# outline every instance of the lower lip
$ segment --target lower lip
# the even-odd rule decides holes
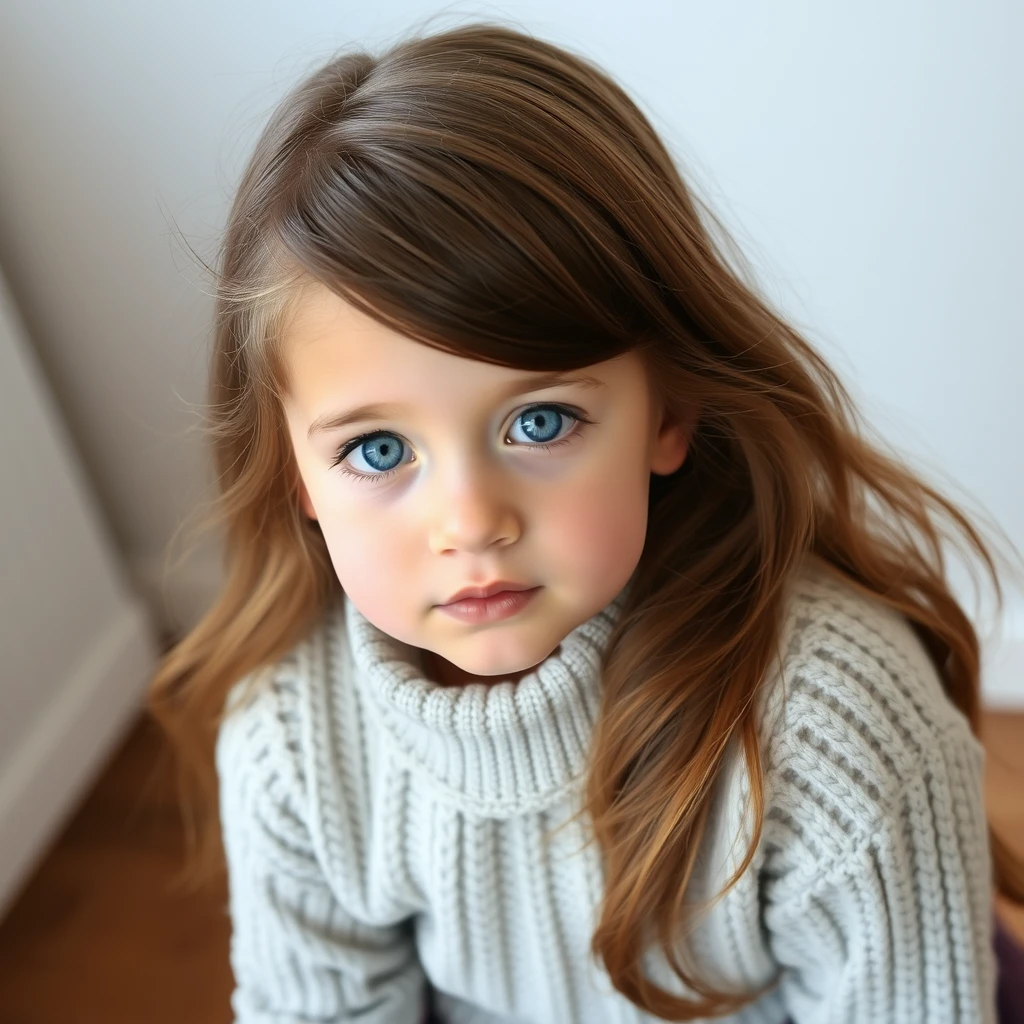
[[[541,588],[537,587],[529,590],[519,591],[502,591],[486,599],[468,598],[437,607],[442,611],[461,621],[469,623],[484,623],[502,620],[514,615],[527,606]]]

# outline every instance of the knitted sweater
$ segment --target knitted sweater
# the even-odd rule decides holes
[[[238,1024],[357,1021],[369,1024],[417,1024],[431,985],[438,1017],[450,1024],[622,1024],[652,1020],[618,992],[588,950],[605,877],[595,842],[588,843],[584,817],[552,834],[577,808],[600,691],[600,657],[630,584],[605,609],[572,631],[555,654],[518,682],[442,687],[424,678],[418,651],[377,630],[348,600],[340,600],[306,639],[258,678],[253,698],[242,703],[236,683],[217,742],[222,828],[229,870],[233,1009]],[[778,983],[727,1021],[750,1023],[907,1022],[991,1024],[995,1019],[990,858],[982,789],[983,750],[946,696],[922,644],[902,616],[810,565],[796,580],[786,607],[781,663],[764,682],[760,710],[766,800],[763,832],[753,861],[734,887],[701,920],[687,943],[699,976],[738,993]],[[745,760],[735,749],[721,778],[689,898],[712,897],[740,864],[750,835]],[[644,960],[647,975],[680,995],[688,992],[653,950]]]

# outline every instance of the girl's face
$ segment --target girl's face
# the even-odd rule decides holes
[[[565,375],[592,377],[596,386],[568,382],[541,388],[543,372],[515,370],[443,353],[383,327],[321,285],[308,289],[285,343],[289,390],[285,411],[300,478],[303,510],[319,523],[337,575],[348,598],[371,623],[398,640],[424,650],[427,675],[442,684],[518,679],[550,655],[570,631],[605,607],[628,582],[646,541],[649,475],[674,473],[684,461],[690,428],[665,423],[652,403],[641,359],[633,352]],[[464,623],[438,609],[460,589],[501,579],[540,588],[526,607],[510,617],[487,623]],[[342,425],[335,421],[370,403],[385,408],[361,412]]]

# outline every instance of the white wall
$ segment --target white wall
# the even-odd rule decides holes
[[[1018,391],[1024,370],[1021,305],[1024,155],[1024,20],[1020,7],[1001,0],[871,0],[855,5],[780,0],[772,4],[526,0],[444,7],[453,16],[508,17],[601,61],[637,96],[758,265],[771,295],[832,357],[880,430],[930,474],[943,474],[1024,548],[1024,475],[1018,446],[1024,427]],[[212,258],[232,187],[268,113],[294,79],[341,44],[385,42],[442,4],[395,0],[357,4],[323,0],[149,3],[5,0],[0,17],[0,256],[125,554],[139,579],[152,591],[174,526],[211,484],[205,456],[190,428],[202,402],[211,306],[205,280],[171,232],[175,223],[204,258]],[[1024,615],[1019,604],[1005,625],[1004,659],[985,679],[992,701],[1024,700]],[[168,582],[174,605],[165,615],[193,618],[215,584],[216,556],[195,559]]]
[[[147,607],[131,592],[86,480],[73,455],[64,424],[39,371],[3,277],[0,272],[0,917],[81,795],[88,789],[110,748],[137,711],[158,655]]]

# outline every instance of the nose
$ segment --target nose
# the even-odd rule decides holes
[[[499,479],[499,472],[481,459],[470,465],[468,459],[462,469],[449,475],[448,481],[438,480],[437,492],[431,502],[430,544],[433,553],[440,554],[454,550],[479,552],[497,544],[502,546],[516,542],[522,530],[521,517],[509,492]]]

